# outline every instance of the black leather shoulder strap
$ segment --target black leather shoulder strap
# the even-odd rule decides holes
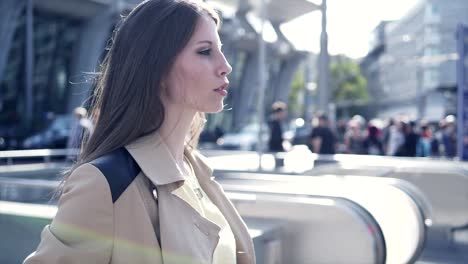
[[[141,170],[137,163],[130,154],[125,148],[120,148],[89,162],[93,165],[99,169],[103,174],[107,180],[108,184],[109,184],[112,196],[112,199],[114,203],[118,200],[120,196],[134,180]]]

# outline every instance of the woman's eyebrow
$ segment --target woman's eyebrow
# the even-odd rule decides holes
[[[199,44],[209,44],[210,46],[213,45],[213,42],[209,40],[203,40],[196,43]],[[218,46],[221,47],[223,46],[223,43],[219,42]]]
[[[205,43],[211,45],[213,44],[213,42],[208,40],[203,40],[196,43],[199,44],[204,44]]]

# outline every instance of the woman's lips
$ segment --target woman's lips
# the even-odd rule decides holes
[[[227,94],[227,88],[229,84],[230,83],[226,83],[224,84],[220,87],[214,90],[216,92],[222,96],[227,96],[228,92]]]

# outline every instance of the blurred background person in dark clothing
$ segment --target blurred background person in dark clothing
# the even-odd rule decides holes
[[[450,158],[454,158],[456,155],[456,138],[455,117],[452,115],[448,115],[445,119],[441,121],[442,137],[442,143],[444,151],[445,157]]]
[[[320,114],[318,117],[318,126],[313,128],[310,137],[311,146],[311,150],[315,153],[320,154],[335,154],[335,145],[336,141],[335,136],[333,132],[329,126],[328,117],[324,114]]]
[[[283,134],[282,123],[286,117],[286,113],[287,105],[283,102],[279,101],[272,104],[272,114],[269,121],[269,125],[270,135],[268,145],[270,152],[280,152],[284,151],[283,144]]]
[[[408,123],[402,122],[402,130],[404,134],[404,141],[403,145],[401,145],[400,149],[397,151],[396,156],[416,157],[416,152],[417,146],[419,139],[419,134],[417,134],[415,130],[416,122],[412,121]]]
[[[363,142],[363,147],[365,154],[372,155],[383,155],[384,153],[383,145],[380,139],[379,138],[379,131],[377,127],[372,125],[371,124],[368,128],[368,132],[367,136]]]

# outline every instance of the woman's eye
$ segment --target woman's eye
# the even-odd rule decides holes
[[[208,56],[211,55],[211,49],[207,49],[197,52],[202,55]]]

